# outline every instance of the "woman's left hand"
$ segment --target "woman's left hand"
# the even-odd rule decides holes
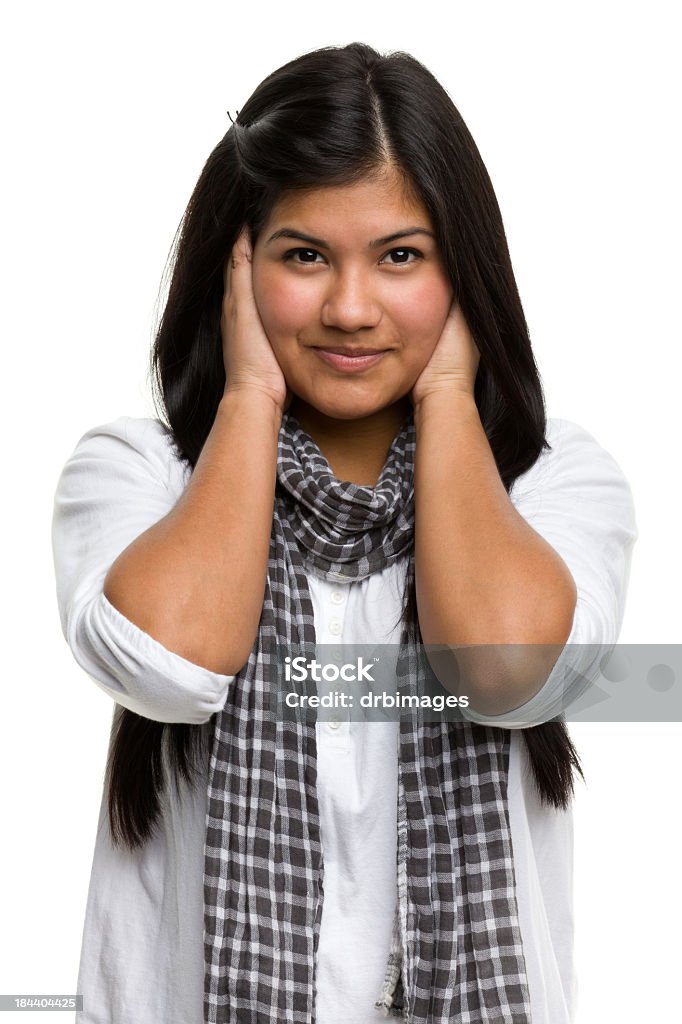
[[[480,353],[474,341],[465,319],[460,305],[453,300],[446,321],[437,344],[427,364],[417,379],[410,393],[413,408],[430,393],[442,390],[463,392],[473,397],[475,380],[480,358]]]

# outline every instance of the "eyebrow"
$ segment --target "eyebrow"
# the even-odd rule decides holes
[[[281,238],[289,238],[304,241],[319,248],[330,249],[329,244],[323,240],[290,228],[282,228],[274,233],[266,242],[266,246]],[[419,234],[435,239],[435,234],[429,230],[421,227],[410,227],[369,242],[369,248],[375,248],[408,236]]]

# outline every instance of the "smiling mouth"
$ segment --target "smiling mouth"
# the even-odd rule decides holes
[[[369,348],[365,347],[361,348],[333,347],[321,346],[316,346],[317,349],[329,353],[345,356],[350,358],[362,356],[375,355],[388,350],[383,350],[375,348]]]
[[[337,371],[344,374],[361,373],[379,363],[390,350],[371,349],[367,348],[349,349],[340,347],[328,348],[317,347],[313,348],[319,359]]]

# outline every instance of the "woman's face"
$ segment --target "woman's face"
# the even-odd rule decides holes
[[[255,244],[252,261],[254,298],[267,335],[287,383],[294,395],[331,418],[354,419],[371,415],[407,396],[432,354],[444,326],[453,294],[434,236],[434,227],[423,204],[407,195],[396,171],[392,168],[354,184],[285,193],[275,205]],[[326,348],[349,351],[366,348],[382,351],[378,361],[352,372],[333,365],[319,353]]]

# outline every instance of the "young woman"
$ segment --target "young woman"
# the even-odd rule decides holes
[[[161,417],[123,417],[85,432],[63,469],[55,499],[53,542],[61,626],[78,663],[116,702],[77,986],[90,1024],[197,1024],[201,1022],[369,1024],[391,1014],[419,1024],[459,1021],[563,1024],[574,1019],[571,793],[579,762],[563,721],[570,648],[615,644],[622,620],[635,524],[631,492],[617,464],[587,431],[569,421],[545,418],[543,396],[494,192],[475,144],[446,92],[420,63],[403,53],[384,56],[358,43],[309,53],[274,72],[257,88],[203,168],[181,226],[168,298],[152,354]],[[408,688],[416,686],[419,645],[467,654],[459,685],[430,661],[442,686],[470,698],[458,721],[407,716],[361,723],[351,712],[286,719],[267,700],[284,654],[312,654],[318,645],[377,644],[397,650],[396,673]]]

